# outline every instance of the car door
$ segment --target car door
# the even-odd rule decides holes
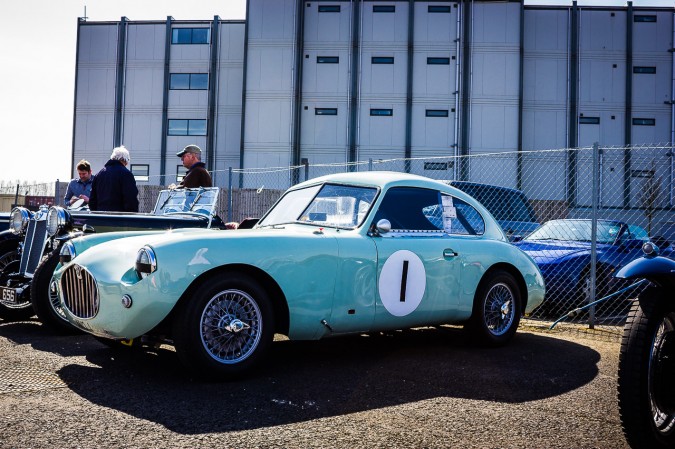
[[[444,229],[450,225],[454,212],[453,198],[431,189],[404,187],[392,187],[386,193],[374,217],[372,237],[377,251],[377,269],[375,329],[397,328],[452,320],[458,308],[462,265],[462,257],[456,249],[457,239]],[[388,232],[376,231],[377,222],[384,219],[392,225]]]

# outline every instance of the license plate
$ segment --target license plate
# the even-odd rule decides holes
[[[2,302],[7,303],[16,304],[16,293],[15,289],[6,287],[0,287],[1,300]]]

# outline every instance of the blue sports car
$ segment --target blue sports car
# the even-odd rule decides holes
[[[548,221],[526,238],[514,244],[532,257],[539,267],[545,280],[546,290],[545,300],[540,309],[559,312],[568,310],[590,301],[592,220],[588,219],[562,219]],[[613,276],[617,270],[640,255],[642,244],[650,239],[647,232],[641,227],[614,220],[597,220],[597,240],[596,291],[595,300],[619,289],[619,280]],[[672,258],[675,252],[668,243],[659,242],[661,247],[661,255]]]

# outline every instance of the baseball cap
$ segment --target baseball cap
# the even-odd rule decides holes
[[[187,145],[183,150],[177,153],[177,157],[182,157],[184,154],[189,153],[201,154],[201,150],[197,145],[191,144],[192,145]]]

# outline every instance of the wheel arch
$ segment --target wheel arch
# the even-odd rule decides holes
[[[220,266],[207,271],[198,276],[183,293],[174,307],[172,311],[164,321],[172,321],[175,311],[179,309],[179,306],[190,299],[197,290],[204,284],[210,280],[225,273],[230,273],[235,272],[250,277],[261,285],[269,295],[274,308],[274,314],[276,327],[275,333],[287,335],[289,331],[289,310],[286,298],[282,290],[274,279],[269,274],[257,267],[244,264],[227,264],[229,265]]]
[[[521,315],[524,314],[528,301],[528,292],[526,283],[520,271],[514,266],[505,262],[500,262],[489,267],[483,275],[479,284],[479,288],[475,289],[477,293],[480,287],[490,276],[492,274],[497,271],[505,271],[514,277],[520,293],[521,301]]]

